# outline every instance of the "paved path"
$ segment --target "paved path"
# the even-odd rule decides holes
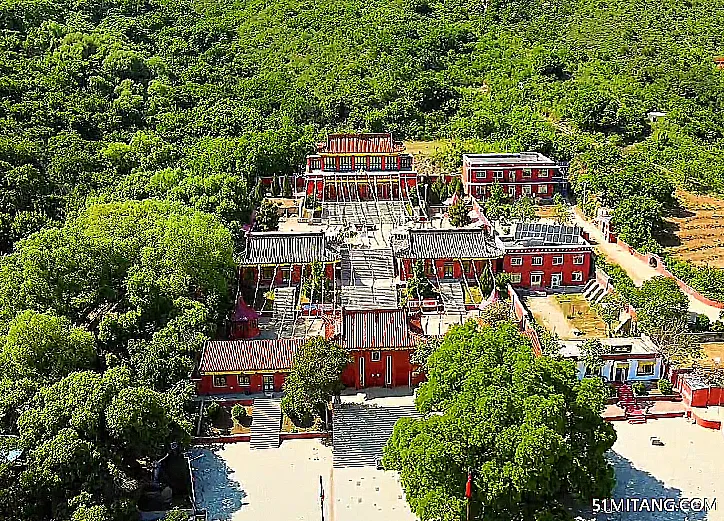
[[[590,222],[583,219],[577,207],[572,213],[575,224],[582,227],[589,235],[591,242],[602,255],[606,257],[608,261],[620,265],[628,274],[638,287],[645,281],[660,274],[646,262],[629,253],[627,249],[616,243],[611,243],[606,240],[601,232]],[[720,309],[709,306],[687,295],[689,302],[689,310],[694,313],[707,315],[711,321],[718,320]]]

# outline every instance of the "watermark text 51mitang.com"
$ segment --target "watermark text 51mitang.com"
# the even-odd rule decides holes
[[[625,498],[605,498],[601,499],[595,498],[592,501],[593,514],[601,513],[644,512],[704,512],[715,511],[717,506],[717,502],[716,498],[677,498],[655,497],[629,497]]]

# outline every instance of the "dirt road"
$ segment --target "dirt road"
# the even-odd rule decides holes
[[[656,270],[643,261],[630,254],[627,249],[617,244],[606,241],[601,232],[591,223],[582,218],[577,207],[572,213],[575,225],[581,226],[589,235],[591,243],[595,246],[596,250],[610,262],[618,264],[627,272],[637,286],[640,286],[644,281],[660,274]],[[702,303],[688,295],[689,303],[689,311],[705,315],[713,321],[718,319],[720,310]]]

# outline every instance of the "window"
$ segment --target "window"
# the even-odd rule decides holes
[[[540,286],[542,283],[542,274],[540,273],[535,273],[530,275],[530,282],[531,286]]]
[[[547,194],[548,192],[548,185],[543,184],[538,186],[538,194]]]
[[[501,170],[496,170],[498,171],[493,171],[493,178],[496,180],[502,180],[504,175],[504,172]]]
[[[282,267],[280,269],[282,276],[282,281],[289,281],[290,279],[291,271],[291,267]]]
[[[316,158],[311,160],[311,169],[313,170],[317,170],[321,169],[321,160],[320,158]]]
[[[274,276],[274,267],[270,266],[263,266],[261,272],[261,276],[262,280],[271,280]]]
[[[532,265],[537,266],[542,266],[543,264],[543,258],[542,256],[540,257],[533,257],[532,260]]]
[[[434,274],[434,267],[433,261],[425,261],[425,274],[429,276],[435,275]]]
[[[522,266],[523,262],[523,261],[522,257],[512,257],[511,260],[511,266]]]
[[[213,387],[227,387],[227,377],[222,375],[217,375],[213,376]]]
[[[572,281],[577,282],[582,282],[583,280],[583,273],[579,271],[577,271],[572,273]]]
[[[402,156],[400,159],[400,168],[403,170],[411,170],[412,166],[412,158],[409,156]]]
[[[541,169],[540,171],[539,169],[538,177],[541,178],[545,178],[549,177],[549,171],[546,169]]]
[[[369,159],[369,169],[372,170],[381,170],[382,166],[382,158],[379,156],[370,156]]]
[[[238,380],[238,385],[241,386],[250,386],[250,376],[241,374],[237,376]]]
[[[516,191],[515,186],[509,186],[508,189],[509,196],[512,198],[515,198],[516,196]]]
[[[519,273],[511,273],[510,275],[510,279],[511,283],[520,283],[522,280],[522,275]]]
[[[471,270],[471,261],[467,260],[468,261],[462,261],[462,267],[464,274],[469,274]]]
[[[395,156],[387,156],[385,159],[385,169],[389,171],[392,171],[397,170],[397,157]]]
[[[444,266],[444,278],[453,278],[454,274],[453,265],[452,263],[446,263]]]
[[[530,196],[532,193],[532,186],[530,185],[524,185],[522,188],[522,194],[525,196]]]
[[[637,376],[650,376],[654,374],[655,364],[654,362],[639,362],[637,366]]]
[[[371,361],[375,362],[379,362],[381,359],[381,352],[379,351],[375,351],[371,352]]]
[[[528,168],[524,169],[523,170],[523,178],[528,178],[528,179],[532,177],[532,170]]]
[[[351,156],[341,156],[339,159],[340,171],[350,171],[352,168],[352,160]]]
[[[575,255],[573,258],[573,264],[576,265],[583,265],[584,263],[584,256],[582,255]]]
[[[554,265],[563,265],[563,256],[561,255],[557,256],[553,256],[552,263]]]
[[[366,162],[366,157],[362,156],[359,156],[355,157],[355,170],[365,170],[367,169]]]

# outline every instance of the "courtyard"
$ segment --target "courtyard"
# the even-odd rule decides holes
[[[626,422],[613,422],[618,438],[608,456],[616,470],[616,486],[612,495],[614,500],[625,498],[696,498],[717,499],[716,509],[708,512],[635,512],[599,514],[591,519],[599,520],[634,521],[692,521],[697,520],[718,521],[724,519],[724,485],[721,480],[724,470],[724,438],[721,431],[710,430],[687,422],[684,418],[666,418],[633,425]],[[659,437],[664,446],[651,445],[651,436]]]
[[[590,303],[579,292],[569,294],[553,294],[542,296],[530,295],[525,297],[524,302],[538,323],[564,340],[595,338],[603,338],[608,336],[606,325],[600,317],[591,307]]]
[[[379,521],[414,521],[395,472],[379,470],[372,466],[333,468],[332,448],[315,439],[286,440],[276,449],[252,450],[249,443],[235,443],[194,448],[192,458],[197,504],[208,511],[208,521],[317,521],[321,519],[319,479],[321,475],[324,488],[325,500],[324,520],[329,521],[358,521],[364,519]]]

